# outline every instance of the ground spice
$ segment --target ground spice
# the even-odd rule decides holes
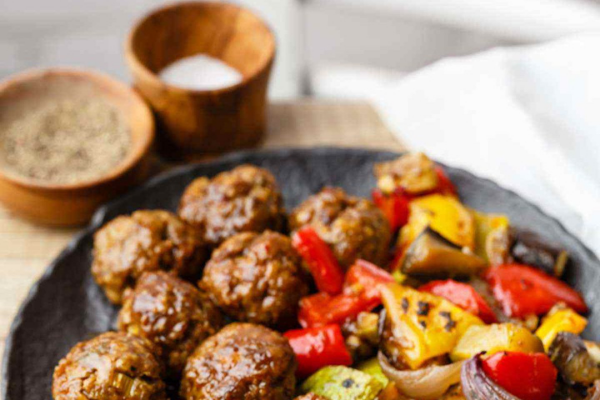
[[[87,99],[85,100],[64,100],[45,103],[2,125],[0,132],[0,163],[5,170],[12,173],[48,183],[69,184],[78,183],[99,178],[117,166],[127,156],[131,143],[130,130],[121,112],[113,105],[101,99]]]

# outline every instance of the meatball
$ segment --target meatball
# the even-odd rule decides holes
[[[363,259],[384,266],[388,256],[388,248],[391,238],[391,234],[389,224],[382,212],[371,202],[365,199],[349,196],[341,188],[325,188],[319,193],[310,197],[294,210],[289,219],[290,229],[295,230],[309,224],[325,242],[329,244],[341,265],[346,268],[352,265],[356,259]]]
[[[282,198],[274,177],[266,170],[250,165],[242,165],[230,171],[221,173],[212,179],[202,177],[195,180],[188,186],[183,195],[180,203],[179,214],[182,218],[202,231],[206,242],[215,247],[228,238],[240,232],[261,232],[267,229],[281,230],[285,221],[282,205]]]
[[[180,392],[181,397],[186,400],[289,400],[294,396],[296,361],[295,356],[287,340],[282,335],[263,326],[245,323],[235,323],[229,325],[219,332],[202,343],[188,360],[183,375]]]
[[[218,331],[224,322],[220,312],[205,293],[201,292],[189,283],[181,280],[165,272],[145,272],[137,283],[136,287],[124,300],[124,305],[119,315],[119,330],[148,339],[156,345],[158,353],[167,367],[170,376],[176,376],[180,374],[188,357],[201,342]]]
[[[125,290],[133,286],[144,271],[167,270],[186,279],[194,280],[198,278],[208,254],[207,249],[198,231],[168,211],[156,210],[135,211],[131,216],[121,216],[114,219],[97,232],[94,237],[94,243],[92,273],[96,281],[104,290],[107,296],[113,303],[120,304]]]
[[[237,320],[261,324],[280,329],[290,328],[295,323],[299,300],[308,293],[307,278],[301,264],[301,259],[292,246],[291,241],[287,236],[270,231],[259,234],[247,232],[236,235],[226,241],[214,251],[210,260],[206,265],[200,286],[209,293],[212,300],[229,316]]]
[[[54,372],[52,391],[54,400],[82,400],[86,399],[121,400],[135,399],[156,400],[166,399],[165,384],[161,379],[162,365],[155,357],[152,352],[153,345],[144,339],[122,333],[108,332],[88,341],[80,343],[73,348],[59,363]]]

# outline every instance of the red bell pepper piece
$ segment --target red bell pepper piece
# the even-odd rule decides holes
[[[434,192],[447,195],[457,195],[457,192],[456,188],[447,175],[441,166],[435,166],[435,171],[437,175],[438,179],[438,187]]]
[[[366,311],[370,311],[380,304],[380,300],[370,300],[362,296],[343,294],[335,296],[331,296],[324,293],[317,293],[317,294],[305,297],[300,300],[300,306],[298,316],[300,324],[303,328],[322,326],[330,324],[340,324],[350,318],[354,318],[361,312]]]
[[[345,341],[340,328],[338,325],[327,325],[327,326],[304,329],[292,330],[284,333],[295,353],[298,363],[296,374],[299,379],[307,377],[321,368],[330,365],[337,365],[350,366],[353,362],[350,354],[345,345]]]
[[[493,355],[489,358],[482,361],[482,367],[487,376],[510,393],[522,400],[550,400],[555,390],[555,384],[557,376],[557,370],[548,356],[542,353],[529,354],[516,352],[501,352]]]
[[[372,197],[375,204],[383,213],[389,222],[392,233],[403,226],[408,222],[409,212],[409,205],[410,197],[406,195],[400,190],[398,190],[391,194],[384,194],[380,189],[374,189],[372,192]]]
[[[481,318],[487,324],[498,322],[496,316],[492,310],[482,297],[474,288],[467,284],[448,279],[446,280],[433,281],[420,287],[420,291],[428,292],[446,299],[461,308]]]
[[[379,287],[381,284],[394,283],[394,278],[388,272],[373,264],[364,260],[359,259],[351,266],[346,275],[344,286],[344,294],[356,294],[362,296],[369,301],[380,301],[380,296]]]
[[[505,314],[511,317],[523,318],[531,314],[541,315],[547,313],[556,303],[563,302],[579,313],[587,313],[588,307],[580,294],[562,281],[539,270],[525,265],[511,264],[491,268],[486,271],[484,276],[491,288],[495,297],[502,306]]]
[[[344,273],[333,253],[327,244],[318,235],[311,227],[304,227],[295,232],[292,238],[292,244],[307,264],[319,291],[334,295],[339,293],[343,290]]]

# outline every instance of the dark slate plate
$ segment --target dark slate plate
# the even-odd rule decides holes
[[[34,285],[13,323],[11,332],[6,343],[6,351],[3,362],[2,393],[5,400],[46,400],[51,398],[51,379],[54,367],[73,345],[98,333],[108,330],[112,327],[118,310],[110,305],[92,279],[90,273],[92,235],[98,227],[118,215],[141,209],[165,208],[175,210],[180,196],[186,185],[199,175],[213,175],[242,163],[251,163],[267,168],[275,175],[283,191],[286,207],[291,208],[326,184],[340,186],[352,194],[368,197],[375,184],[371,171],[374,162],[395,158],[398,154],[354,149],[317,148],[301,150],[283,150],[235,153],[213,162],[184,167],[158,177],[126,196],[105,206],[97,212],[90,227],[73,241],[50,266],[39,282]],[[567,232],[559,222],[543,214],[540,209],[490,181],[479,178],[463,170],[448,168],[449,175],[458,187],[461,197],[469,206],[484,211],[506,213],[516,227],[535,231],[550,243],[557,244],[569,251],[574,261],[566,279],[583,293],[592,310],[587,337],[600,338],[600,304],[596,301],[600,280],[600,261],[583,244]]]

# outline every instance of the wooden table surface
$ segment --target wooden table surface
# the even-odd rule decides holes
[[[271,104],[269,111],[269,131],[263,147],[267,148],[323,146],[328,145],[346,147],[363,147],[402,151],[403,146],[385,127],[372,107],[365,103],[305,101]],[[57,229],[38,226],[22,220],[0,206],[0,267],[2,275],[0,282],[0,354],[3,354],[4,342],[14,316],[32,284],[42,274],[49,263],[67,244],[79,229]]]

